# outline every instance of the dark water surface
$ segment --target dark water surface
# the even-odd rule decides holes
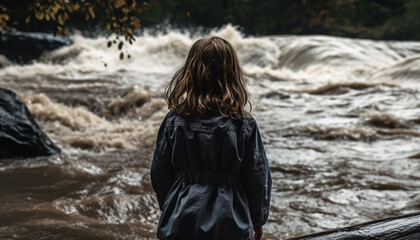
[[[265,230],[267,239],[281,239],[419,211],[420,201],[420,42],[376,41],[319,36],[279,36],[256,38],[245,38],[229,25],[216,33],[230,40],[238,52],[252,97],[253,113],[260,127],[273,177],[272,208]],[[150,184],[149,169],[157,130],[167,110],[163,95],[163,88],[184,59],[189,48],[195,39],[185,34],[172,32],[159,36],[140,36],[131,48],[127,49],[133,57],[129,60],[119,61],[117,52],[106,48],[106,38],[89,39],[74,35],[74,44],[45,56],[42,61],[25,66],[9,66],[0,70],[0,86],[15,90],[26,104],[41,127],[64,151],[61,155],[48,158],[2,161],[0,167],[0,239],[153,239],[160,212]]]

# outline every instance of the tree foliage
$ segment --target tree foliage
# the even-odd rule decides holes
[[[0,29],[6,29],[16,28],[26,30],[37,29],[52,31],[56,34],[61,35],[67,34],[67,26],[78,26],[83,28],[83,24],[90,22],[96,24],[101,23],[105,29],[118,35],[122,35],[130,45],[135,39],[133,30],[141,28],[140,14],[148,7],[147,2],[139,2],[135,0],[37,0],[22,0],[18,1],[0,0]],[[122,49],[123,42],[119,40],[118,49]],[[113,41],[109,41],[107,46],[111,47]],[[121,59],[125,56],[121,51],[120,57]]]
[[[259,35],[284,34],[327,34],[341,36],[380,39],[420,40],[420,0],[270,0],[147,0],[141,2],[133,0],[0,0],[0,29],[15,28],[25,31],[53,31],[58,34],[65,34],[67,28],[90,29],[100,26],[110,32],[122,35],[129,42],[134,40],[133,31],[143,26],[153,26],[168,22],[172,25],[178,27],[200,26],[207,27],[218,27],[224,24],[231,23],[241,26],[243,31],[248,34]]]

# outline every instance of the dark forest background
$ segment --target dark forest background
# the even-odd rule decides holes
[[[199,0],[181,1],[157,0],[151,2],[149,11],[145,12],[142,20],[149,25],[157,24],[168,18],[171,23],[183,25],[200,25],[206,27],[216,27],[228,23],[236,24],[242,27],[245,33],[255,35],[292,34],[323,34],[350,37],[377,39],[420,40],[420,0],[212,0]]]
[[[408,40],[420,40],[420,0],[151,0],[147,1],[137,1],[142,7],[142,11],[130,12],[131,16],[138,17],[141,21],[142,28],[170,25],[176,28],[182,28],[201,27],[206,28],[219,27],[228,23],[239,25],[244,33],[257,36],[264,35],[287,34],[323,34],[358,38]],[[24,31],[54,32],[58,24],[45,19],[34,21],[25,21],[29,13],[28,9],[36,2],[43,4],[49,4],[55,0],[37,0],[33,1],[25,0],[14,1],[8,0],[0,0],[0,5],[4,5],[7,9],[10,22],[15,21],[13,28]],[[76,0],[82,3],[91,3],[93,15],[88,20],[83,13],[72,14],[65,23],[66,28],[75,28],[88,31],[104,29],[111,15],[107,11],[106,3],[100,6],[99,2],[118,2],[122,0]],[[124,0],[123,2],[133,2],[133,0]],[[89,12],[89,5],[85,11]],[[111,8],[115,5],[110,4]]]

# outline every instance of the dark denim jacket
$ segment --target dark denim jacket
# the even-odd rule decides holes
[[[264,148],[256,121],[253,117],[243,120],[236,120],[215,114],[199,118],[186,118],[170,110],[164,119],[158,133],[151,169],[151,179],[162,213],[158,227],[157,235],[159,239],[179,239],[183,240],[194,239],[204,240],[209,239],[252,239],[253,227],[265,224],[268,218],[271,192],[271,176]]]

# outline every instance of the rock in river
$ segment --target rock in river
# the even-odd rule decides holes
[[[32,60],[39,58],[44,51],[50,51],[58,48],[64,46],[72,44],[68,37],[56,36],[51,35],[53,34],[41,33],[33,33],[14,31],[0,31],[0,54],[4,55],[11,61],[16,63],[23,64],[30,62]]]
[[[52,155],[60,153],[60,149],[51,141],[45,133],[43,133],[31,115],[29,111],[23,102],[21,102],[15,93],[6,89],[0,88],[0,159],[21,158],[26,158]]]

